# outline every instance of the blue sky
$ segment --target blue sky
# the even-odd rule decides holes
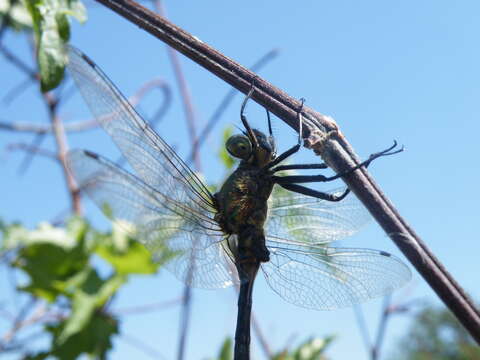
[[[480,298],[478,283],[480,241],[476,227],[479,221],[477,188],[480,180],[478,153],[480,78],[480,51],[478,44],[480,3],[473,1],[454,2],[307,1],[303,2],[265,1],[217,2],[167,1],[166,7],[171,20],[241,64],[248,66],[272,48],[280,49],[280,55],[260,72],[260,76],[297,98],[304,97],[311,108],[334,117],[347,138],[361,157],[384,148],[396,139],[407,147],[404,153],[377,162],[368,169],[402,214],[463,287],[476,299]],[[189,152],[189,141],[182,108],[164,44],[96,3],[89,2],[89,21],[83,26],[73,25],[72,42],[95,60],[126,95],[132,94],[147,80],[159,76],[172,84],[174,92],[173,104],[157,131],[184,156]],[[262,280],[257,283],[254,295],[254,311],[271,347],[276,350],[311,336],[338,335],[328,354],[334,359],[367,359],[352,309],[329,312],[308,311],[286,303],[272,292]],[[19,220],[29,226],[52,219],[68,207],[68,199],[60,169],[48,159],[36,158],[26,174],[18,177],[17,170],[23,155],[3,152],[0,156],[0,215],[7,220]],[[233,336],[236,312],[235,291],[228,289],[215,291],[195,290],[191,331],[188,339],[187,358],[192,360],[215,355],[226,334]],[[126,316],[122,323],[122,332],[150,344],[168,359],[174,358],[178,336],[178,307],[159,312]],[[200,129],[230,87],[189,60],[181,57],[197,115]],[[179,297],[183,286],[168,273],[163,272],[155,278],[134,278],[116,302],[119,309]],[[204,174],[209,182],[220,182],[226,174],[214,155],[221,145],[221,130],[228,125],[238,125],[241,96],[237,96],[201,153]],[[45,111],[32,89],[8,106],[0,106],[0,119],[41,123],[46,122]],[[344,246],[377,248],[403,256],[374,222],[366,230],[344,242]],[[71,147],[89,148],[115,159],[115,149],[104,133],[97,131],[68,137]],[[413,269],[413,281],[393,295],[400,302],[421,298],[437,304],[436,296]],[[395,317],[390,324],[384,349],[386,355],[393,350],[398,337],[407,330],[408,317]],[[90,114],[78,95],[60,110],[66,121],[90,118]],[[24,78],[2,58],[0,62],[1,95]],[[148,358],[120,337],[111,359]],[[295,143],[296,134],[277,119],[274,126],[281,150]],[[379,299],[363,305],[371,330],[376,327],[381,303]],[[6,39],[13,49],[29,60],[23,36],[9,35]],[[106,228],[108,223],[91,203],[86,202],[87,216],[97,225]],[[0,132],[1,149],[11,142],[30,141],[32,137]],[[252,102],[248,108],[248,118],[264,120],[264,112]],[[319,161],[305,149],[295,159],[299,162]],[[157,98],[150,96],[141,108],[147,113],[153,111]],[[258,343],[253,340],[253,352],[262,358]],[[43,146],[53,148],[50,140]]]

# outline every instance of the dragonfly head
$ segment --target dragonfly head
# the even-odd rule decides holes
[[[253,133],[257,140],[250,139],[247,133],[240,134],[231,136],[226,143],[226,148],[230,155],[236,158],[243,160],[261,167],[265,165],[276,157],[276,148],[273,136],[267,136],[259,130],[252,129]],[[255,142],[258,143],[258,147],[254,147]]]

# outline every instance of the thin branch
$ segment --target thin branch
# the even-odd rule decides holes
[[[27,170],[33,161],[33,160],[37,154],[34,150],[33,152],[27,152],[27,154],[21,162],[18,169],[18,174],[23,175]],[[45,134],[36,134],[33,139],[29,145],[30,149],[39,149],[45,139]],[[56,156],[59,161],[60,159]]]
[[[371,360],[375,360],[379,359],[381,346],[383,344],[383,340],[385,336],[387,322],[392,314],[389,310],[391,303],[391,298],[392,300],[391,294],[384,296],[382,307],[382,313],[379,324],[377,330],[377,334],[375,342],[371,349]]]
[[[4,46],[0,44],[0,53],[2,53],[5,58],[12,64],[20,70],[24,72],[30,79],[34,80],[38,80],[40,78],[39,77],[38,73],[31,68],[13,53]]]
[[[182,360],[185,358],[185,354],[186,344],[189,327],[191,315],[192,293],[192,288],[185,284],[183,291],[183,298],[181,311],[180,318],[180,333],[178,347],[178,355],[177,359]]]
[[[82,212],[80,194],[73,176],[69,170],[67,165],[67,161],[66,157],[68,150],[65,134],[62,123],[56,112],[57,102],[50,93],[45,93],[43,96],[44,100],[48,107],[49,113],[57,148],[57,155],[64,174],[66,185],[71,198],[72,211],[79,216]]]
[[[290,96],[190,34],[149,10],[130,0],[97,0],[169,45],[244,93],[249,91],[253,82],[256,86],[252,98],[277,116],[298,132],[297,111],[301,103]],[[363,203],[386,233],[390,237],[472,336],[480,345],[480,313],[466,293],[447,271],[414,231],[400,215],[364,168],[342,178]],[[343,172],[358,164],[359,160],[352,148],[343,136],[334,120],[305,106],[302,112],[305,144],[322,157],[334,171]]]
[[[19,150],[27,152],[32,154],[39,155],[58,161],[58,155],[53,152],[49,150],[23,143],[12,143],[14,144],[9,144],[6,146],[6,150],[9,151],[17,151]]]
[[[173,67],[175,75],[183,101],[186,118],[192,145],[192,151],[196,171],[201,171],[201,164],[197,146],[196,125],[197,120],[189,88],[183,72],[177,52],[173,48],[168,46],[167,48],[167,52]],[[166,17],[166,12],[162,2],[160,0],[156,0],[154,3],[157,11],[161,16]]]
[[[266,358],[270,359],[273,355],[273,354],[265,336],[264,335],[262,329],[261,329],[256,317],[254,313],[252,311],[251,317],[251,321],[253,330],[260,344],[260,346],[263,351]]]
[[[27,122],[12,122],[0,121],[0,129],[2,130],[16,132],[21,132],[39,134],[45,134],[53,132],[53,126],[50,124],[39,124]],[[68,123],[64,125],[64,130],[67,132],[79,132],[92,129],[99,126],[98,122],[94,119],[89,119],[80,121]]]
[[[26,78],[16,86],[12,88],[6,93],[2,99],[2,102],[7,105],[9,104],[30,86],[34,84],[34,83],[31,78]]]
[[[367,353],[371,354],[372,344],[369,331],[366,323],[364,315],[362,306],[360,305],[355,305],[353,308],[356,319],[357,325],[363,341],[365,349],[366,349]]]
[[[21,321],[15,321],[12,327],[2,338],[2,343],[7,344],[13,340],[16,335],[20,330],[33,324],[35,324],[42,320],[49,315],[47,310],[48,310],[46,306],[42,305],[36,307],[35,311],[29,318],[25,319],[22,318]]]
[[[172,300],[143,305],[125,308],[116,309],[111,312],[115,315],[121,315],[123,316],[133,314],[145,313],[149,313],[155,311],[164,310],[173,306],[177,306],[181,302],[183,298],[178,298]]]
[[[165,358],[159,351],[137,338],[130,335],[122,334],[121,336],[122,340],[141,351],[146,355],[152,358],[157,360],[160,359],[165,359]]]

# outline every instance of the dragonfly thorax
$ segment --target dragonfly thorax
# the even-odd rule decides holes
[[[273,188],[273,183],[269,175],[259,167],[251,164],[245,160],[240,163],[238,168],[229,176],[219,191],[214,195],[218,212],[215,219],[227,234],[235,234],[239,236],[239,241],[240,245],[251,249],[253,253],[261,253],[266,254],[265,241],[263,227],[267,217],[267,213],[268,209],[267,202]],[[267,261],[269,255],[264,255],[261,261]],[[257,252],[255,249],[261,249]]]

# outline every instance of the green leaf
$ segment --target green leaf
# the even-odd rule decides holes
[[[69,42],[68,41],[70,37],[70,28],[67,16],[64,14],[57,14],[56,16],[56,20],[58,28],[58,32],[63,43]]]
[[[66,15],[74,16],[81,22],[86,20],[85,9],[79,1],[73,0],[26,0],[27,4],[27,8],[33,21],[33,26],[38,52],[37,56],[41,78],[41,89],[45,92],[55,88],[63,78],[65,66],[67,63],[67,57],[64,46],[68,40],[70,35],[69,23]]]
[[[112,266],[116,272],[123,275],[134,274],[152,274],[158,271],[158,268],[173,257],[175,255],[165,247],[165,239],[158,239],[158,241],[152,241],[155,245],[155,251],[151,251],[128,234],[135,233],[135,228],[130,224],[116,220],[113,224],[112,234],[101,234],[97,233],[97,245],[95,252]],[[126,233],[125,229],[129,229],[129,233]]]
[[[86,9],[81,0],[61,0],[64,4],[64,6],[63,10],[65,14],[76,18],[78,22],[83,24],[87,20],[87,16]]]
[[[66,231],[73,240],[74,244],[78,244],[80,241],[85,247],[85,251],[89,252],[93,249],[96,244],[94,243],[94,239],[90,236],[93,231],[88,223],[84,219],[80,217],[75,216],[67,220],[66,226]]]
[[[53,335],[54,343],[51,354],[57,358],[64,360],[75,360],[82,354],[88,354],[91,358],[100,359],[106,359],[107,351],[112,348],[112,336],[119,333],[118,321],[110,315],[100,312],[96,312],[90,319],[82,330],[71,336],[62,342],[58,341],[65,329],[68,320],[48,327],[48,331]]]
[[[22,360],[43,360],[47,359],[50,355],[50,352],[44,351],[34,354],[29,354],[25,356],[22,357]]]
[[[229,336],[224,342],[220,351],[218,360],[232,360],[233,358],[233,351],[232,340]]]
[[[153,261],[152,255],[143,245],[132,239],[130,239],[128,248],[122,251],[117,249],[112,245],[104,245],[97,248],[96,253],[105,260],[112,265],[116,272],[123,275],[134,274],[152,274],[156,272],[161,264]]]
[[[3,235],[2,248],[6,250],[11,250],[23,245],[24,240],[28,234],[27,230],[18,224],[12,224],[4,227],[2,231]]]
[[[74,335],[82,331],[91,322],[96,310],[100,309],[106,302],[118,289],[125,281],[125,277],[117,274],[112,276],[106,280],[101,279],[94,269],[89,268],[85,271],[86,275],[84,283],[74,291],[72,302],[72,313],[66,321],[62,330],[57,339],[58,344],[63,344]]]
[[[53,227],[46,223],[41,223],[37,229],[30,231],[16,225],[9,227],[5,237],[5,242],[9,248],[21,247],[12,265],[23,270],[29,277],[29,284],[20,289],[36,296],[44,298],[49,301],[54,301],[58,295],[65,295],[68,290],[71,279],[76,277],[88,264],[89,254],[85,246],[85,241],[87,225],[77,220],[71,220],[68,224],[66,229]]]
[[[54,301],[57,296],[64,293],[68,287],[68,281],[88,265],[88,255],[83,250],[81,246],[76,247],[72,249],[67,249],[51,243],[34,243],[21,249],[15,262],[14,265],[27,273],[30,279],[29,284],[21,289],[36,296],[44,298],[49,301]]]
[[[335,338],[331,336],[323,338],[316,338],[310,339],[301,344],[295,349],[292,351],[285,350],[273,356],[271,360],[326,360],[324,354],[327,348]]]

